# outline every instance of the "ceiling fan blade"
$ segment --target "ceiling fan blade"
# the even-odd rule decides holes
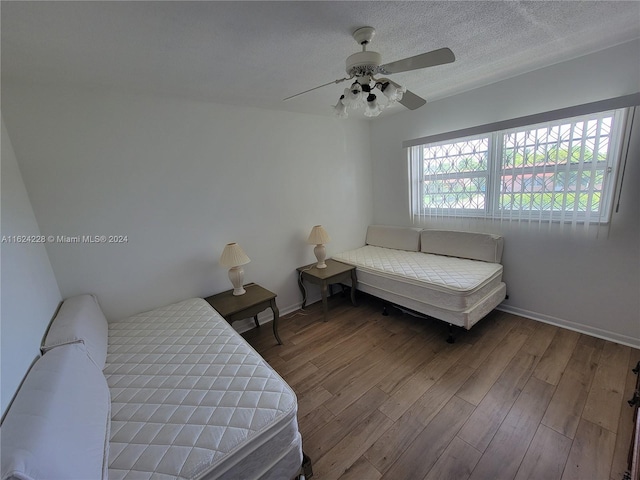
[[[380,73],[387,74],[397,73],[424,68],[454,62],[455,60],[455,56],[449,48],[443,48],[418,55],[382,65],[378,67]]]
[[[420,97],[409,90],[405,90],[402,97],[398,102],[410,110],[414,110],[426,104],[426,100]],[[384,79],[382,80],[387,81],[393,85],[397,88],[401,88],[400,85],[393,81],[388,79]]]
[[[285,101],[312,91],[332,84],[337,84],[350,79],[354,77],[346,77],[344,78],[329,82],[325,84],[312,88],[296,94],[283,99],[283,101]]]
[[[399,102],[400,103],[410,110],[414,110],[426,104],[426,100],[410,91],[406,90]]]

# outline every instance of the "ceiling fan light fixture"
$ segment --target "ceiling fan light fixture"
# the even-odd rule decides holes
[[[398,85],[395,85],[387,81],[381,85],[381,91],[387,98],[391,102],[397,102],[402,99],[403,95],[406,91],[406,88]]]
[[[401,99],[403,93],[406,89],[394,83],[384,80],[378,80],[369,76],[369,83],[365,82],[362,78],[354,82],[349,88],[345,88],[343,94],[334,108],[335,114],[342,118],[347,118],[347,108],[356,109],[363,108],[365,116],[370,117],[377,117],[385,108],[394,104]],[[383,96],[378,96],[372,92],[377,89],[385,95]],[[378,99],[381,98],[382,102]]]
[[[359,96],[362,94],[363,90],[363,86],[357,81],[355,81],[352,85],[350,90],[353,95],[357,95]]]
[[[340,102],[346,106],[350,106],[352,102],[351,97],[351,91],[349,88],[345,88],[343,94],[340,98]]]
[[[378,116],[381,112],[383,107],[378,103],[377,98],[375,94],[369,94],[366,100],[367,104],[364,115],[368,117],[373,117]]]
[[[343,102],[345,105],[357,108],[361,101],[363,96],[362,91],[362,86],[357,81],[352,84],[350,88],[344,90],[344,98]]]
[[[343,95],[342,95],[335,106],[334,107],[333,106],[335,115],[340,118],[348,118],[347,107],[344,103],[345,96]]]

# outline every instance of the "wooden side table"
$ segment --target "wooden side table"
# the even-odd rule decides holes
[[[251,317],[253,317],[257,327],[260,326],[257,316],[260,312],[270,307],[274,315],[273,324],[273,331],[278,344],[283,345],[278,333],[279,311],[275,299],[277,295],[259,285],[254,283],[243,285],[247,293],[237,296],[232,295],[233,290],[229,290],[206,298],[204,299],[231,324],[235,321]]]
[[[356,267],[330,259],[325,262],[327,267],[323,269],[316,268],[317,262],[312,264],[297,268],[298,274],[298,284],[303,296],[302,308],[305,308],[307,296],[303,281],[304,280],[314,284],[320,285],[321,289],[322,300],[324,316],[324,321],[328,321],[327,289],[329,285],[351,279],[351,302],[356,307],[355,292],[357,286]]]

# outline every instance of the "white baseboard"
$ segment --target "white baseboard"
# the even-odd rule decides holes
[[[554,317],[507,305],[501,304],[495,309],[520,316],[545,323],[564,328],[606,340],[625,345],[635,348],[640,349],[640,338],[636,338],[597,328]]]

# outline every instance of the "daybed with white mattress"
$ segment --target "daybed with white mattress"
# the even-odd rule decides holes
[[[366,246],[333,255],[335,260],[357,266],[357,289],[392,303],[451,324],[469,329],[505,299],[506,286],[502,279],[503,268],[500,264],[503,246],[503,238],[497,235],[467,232],[420,229],[415,228],[372,225],[367,229]]]
[[[107,324],[94,296],[82,295],[65,300],[54,320],[43,345],[43,353],[29,373],[2,425],[2,478],[101,479],[294,479],[302,463],[301,439],[297,422],[297,401],[294,392],[243,338],[203,299],[192,299]]]

